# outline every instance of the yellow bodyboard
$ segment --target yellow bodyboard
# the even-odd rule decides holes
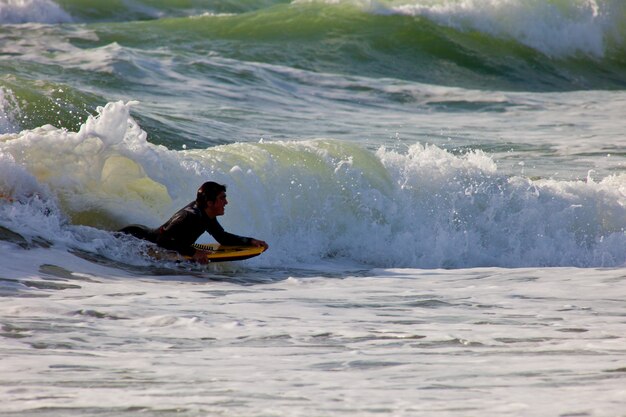
[[[242,260],[257,256],[264,252],[265,248],[253,246],[227,246],[214,243],[209,244],[196,244],[192,245],[195,249],[205,251],[206,253],[206,258],[211,262],[233,261]]]
[[[216,243],[208,244],[192,244],[195,249],[203,251],[208,262],[214,262],[237,261],[251,258],[259,255],[266,250],[262,247],[248,246],[227,246]],[[191,256],[183,256],[173,251],[160,248],[151,248],[148,252],[151,257],[160,260],[174,261],[191,260]]]

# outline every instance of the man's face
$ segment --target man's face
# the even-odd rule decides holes
[[[210,217],[215,217],[223,215],[225,210],[225,207],[228,203],[227,198],[225,192],[221,192],[216,198],[215,202],[209,201],[208,202],[205,210],[206,214]]]

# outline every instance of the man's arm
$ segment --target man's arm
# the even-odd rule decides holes
[[[236,246],[240,245],[245,246],[254,246],[268,248],[268,244],[263,241],[248,237],[239,236],[225,231],[222,226],[214,218],[210,223],[208,229],[207,227],[207,232],[211,234],[220,244],[230,246]]]

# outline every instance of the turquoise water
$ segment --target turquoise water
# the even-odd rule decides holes
[[[624,408],[624,266],[626,262],[626,4],[620,0],[199,1],[122,1],[0,0],[0,367],[0,413],[7,415],[130,415],[363,416],[515,416],[544,415],[619,416]],[[161,263],[146,256],[147,245],[111,233],[129,222],[157,226],[194,197],[198,185],[209,179],[227,184],[230,203],[221,222],[231,232],[267,240],[271,250],[246,262],[204,266]]]

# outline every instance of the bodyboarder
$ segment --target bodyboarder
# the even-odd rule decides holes
[[[207,259],[202,250],[196,249],[192,246],[195,242],[204,232],[208,232],[222,245],[231,245],[252,246],[268,248],[268,244],[264,241],[249,237],[240,236],[226,232],[217,220],[217,216],[223,215],[227,204],[226,186],[210,181],[205,183],[197,190],[196,200],[191,202],[177,212],[166,222],[155,230],[142,225],[130,225],[123,228],[119,231],[144,240],[152,242],[163,248],[175,251],[182,255],[191,257],[195,262],[206,263]]]

